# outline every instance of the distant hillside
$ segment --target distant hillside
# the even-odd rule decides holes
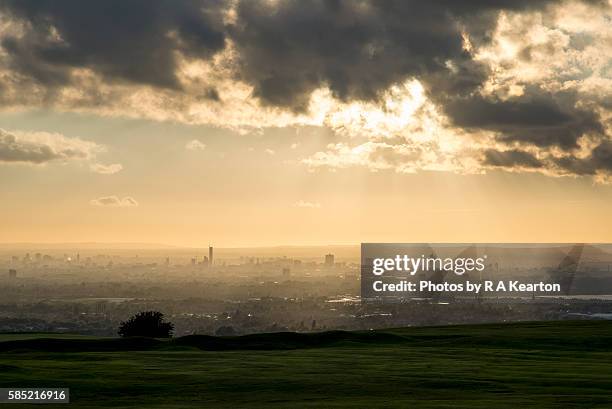
[[[313,333],[282,332],[226,337],[202,335],[192,335],[165,340],[139,337],[125,338],[101,338],[70,336],[63,338],[58,333],[48,337],[44,333],[35,335],[24,334],[24,339],[19,339],[17,334],[6,335],[6,341],[0,333],[0,352],[17,351],[73,352],[159,350],[187,347],[210,351],[245,350],[281,350],[351,346],[370,346],[396,344],[400,345],[442,347],[451,345],[455,347],[461,346],[482,347],[542,348],[599,349],[612,350],[612,321],[581,320],[571,321],[535,322],[404,328],[369,331],[332,331]]]

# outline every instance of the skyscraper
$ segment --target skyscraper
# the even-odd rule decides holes
[[[325,256],[325,263],[324,263],[326,267],[333,267],[334,263],[334,255],[332,254],[328,254],[326,255]]]
[[[209,251],[208,262],[210,267],[214,266],[213,265],[213,247],[209,245]]]

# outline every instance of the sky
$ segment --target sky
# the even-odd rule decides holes
[[[290,245],[351,244],[362,242],[611,242],[612,234],[612,2],[608,0],[559,1],[487,0],[476,1],[276,0],[92,1],[0,0],[0,242],[60,243],[65,242],[141,242],[200,247],[213,243],[222,247]]]

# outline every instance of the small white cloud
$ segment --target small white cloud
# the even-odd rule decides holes
[[[95,163],[91,165],[90,166],[90,170],[94,172],[100,174],[107,174],[105,175],[115,174],[119,172],[124,168],[121,164],[111,164],[107,165],[99,163]]]
[[[268,148],[264,150],[266,151],[265,152],[270,155],[275,155],[275,151],[269,148]]]
[[[185,146],[186,149],[194,151],[199,150],[205,150],[206,148],[206,144],[205,144],[200,141],[196,139],[194,139],[187,143]]]
[[[133,198],[129,196],[125,197],[121,199],[116,196],[107,196],[91,200],[90,204],[94,206],[113,207],[135,207],[139,205],[137,201]]]
[[[301,200],[295,203],[294,202],[294,207],[303,208],[321,208],[321,204],[317,202],[312,202]]]

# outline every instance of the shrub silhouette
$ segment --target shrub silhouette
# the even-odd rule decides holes
[[[170,338],[174,329],[174,325],[172,323],[163,321],[163,313],[156,311],[146,311],[138,313],[130,318],[129,320],[121,322],[118,333],[121,337],[139,336],[159,338]]]

